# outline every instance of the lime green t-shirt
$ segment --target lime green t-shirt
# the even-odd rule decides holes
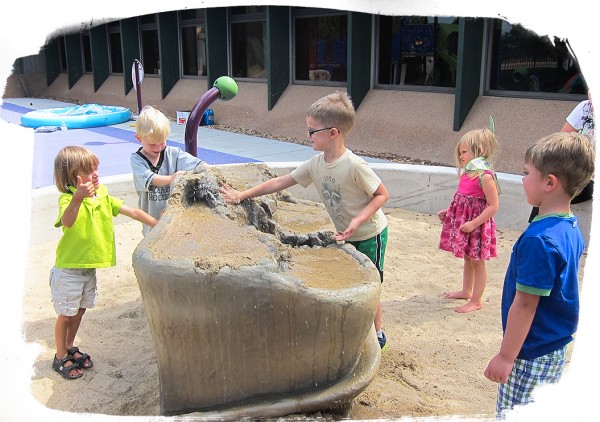
[[[60,268],[98,268],[116,266],[116,254],[113,217],[117,216],[123,204],[123,200],[109,196],[107,188],[101,184],[96,192],[95,198],[85,198],[80,207],[75,223],[69,228],[62,226],[61,220],[64,212],[71,202],[76,188],[70,187],[71,193],[62,193],[59,198],[59,212],[55,227],[63,227],[63,234],[58,244],[56,252],[55,267]]]

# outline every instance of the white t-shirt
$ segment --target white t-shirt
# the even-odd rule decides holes
[[[580,133],[586,135],[595,146],[595,128],[592,103],[588,100],[586,100],[579,103],[566,118],[566,121]]]
[[[373,194],[381,184],[381,180],[370,167],[367,162],[347,149],[339,159],[332,163],[325,162],[323,153],[316,155],[291,172],[292,179],[305,188],[313,182],[338,232],[347,228],[352,218],[356,216],[371,200]],[[366,240],[379,234],[387,227],[387,219],[380,208],[372,217],[360,226],[349,240],[354,241]]]

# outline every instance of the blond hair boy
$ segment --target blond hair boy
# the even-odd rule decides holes
[[[135,188],[138,194],[138,206],[158,220],[166,205],[171,193],[171,187],[177,176],[186,171],[196,170],[207,164],[201,159],[193,156],[177,147],[167,145],[167,137],[170,132],[170,122],[162,112],[151,106],[146,106],[141,111],[136,122],[136,138],[142,145],[136,152],[131,154],[130,161],[132,169]],[[144,236],[148,233],[150,227],[144,224],[143,229]]]

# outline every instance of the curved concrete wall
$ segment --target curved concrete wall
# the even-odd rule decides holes
[[[391,195],[386,207],[401,208],[430,214],[434,214],[450,204],[457,187],[457,176],[456,169],[448,167],[401,164],[370,164],[380,177]],[[502,192],[500,196],[500,208],[495,218],[498,228],[522,230],[526,228],[531,207],[527,204],[522,187],[521,176],[503,173],[497,173]],[[35,243],[60,238],[61,230],[51,230],[56,218],[58,193],[55,186],[33,190],[32,196],[31,225],[31,242]],[[131,173],[123,175],[102,178],[102,183],[108,186],[111,194],[124,200],[127,205],[137,206],[137,196],[134,189]],[[589,241],[592,213],[592,200],[572,206],[572,210],[579,219],[580,227],[587,245]],[[321,201],[313,186],[305,189],[297,185],[288,190],[296,197],[316,201]],[[266,163],[278,174],[286,174],[299,165],[298,161],[286,163]],[[127,217],[120,216],[115,220],[116,224],[127,221]]]

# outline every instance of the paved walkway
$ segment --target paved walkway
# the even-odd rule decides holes
[[[61,148],[68,145],[80,145],[92,150],[100,159],[100,177],[131,173],[130,155],[138,149],[140,145],[133,135],[135,128],[133,120],[121,124],[87,129],[75,129],[45,133],[34,133],[34,145],[32,189],[53,185],[53,159]],[[246,163],[253,162],[295,162],[307,160],[316,153],[311,147],[204,127],[199,127],[197,136],[198,156],[210,164]],[[20,116],[32,110],[64,107],[72,104],[46,99],[18,98],[5,98],[1,106],[0,115],[5,121],[20,125]],[[173,122],[167,144],[185,149],[184,133],[186,127]],[[369,162],[388,162],[380,159],[364,157]]]

